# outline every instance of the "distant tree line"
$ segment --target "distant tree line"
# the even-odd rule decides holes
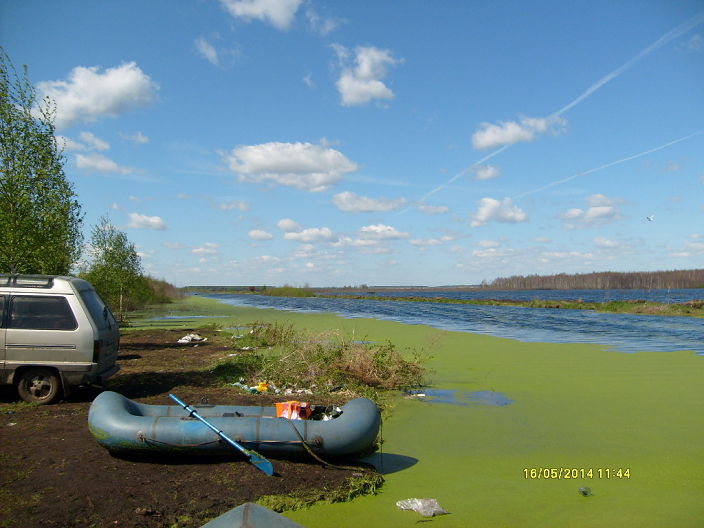
[[[650,272],[595,272],[583,274],[569,274],[514,276],[503,278],[498,278],[489,283],[485,281],[481,284],[482,288],[493,289],[629,289],[704,288],[704,269],[658,271]]]

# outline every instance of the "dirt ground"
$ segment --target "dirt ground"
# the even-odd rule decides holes
[[[311,459],[287,460],[269,456],[277,475],[269,477],[246,462],[233,448],[233,456],[225,458],[155,459],[127,459],[113,457],[94,440],[87,428],[87,412],[98,389],[79,389],[61,402],[46,407],[19,403],[13,388],[5,387],[0,393],[0,527],[57,527],[194,528],[236,506],[265,495],[294,495],[310,491],[327,493],[348,486],[351,479],[360,476],[359,471],[328,469]],[[230,389],[216,386],[206,371],[199,370],[232,352],[227,340],[214,331],[198,331],[209,340],[196,346],[175,343],[189,330],[151,330],[123,333],[118,361],[122,370],[104,387],[144,403],[173,404],[167,393],[173,392],[186,402],[199,403],[205,399],[211,404],[251,404],[274,401],[275,397],[242,394]]]

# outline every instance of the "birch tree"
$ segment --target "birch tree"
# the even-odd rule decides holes
[[[63,167],[65,160],[56,140],[54,122],[56,111],[55,105],[48,99],[37,101],[35,91],[29,80],[26,65],[21,75],[17,73],[8,55],[0,47],[0,272],[55,274],[67,274],[80,255],[83,240],[81,230],[83,215],[73,187],[64,174]]]

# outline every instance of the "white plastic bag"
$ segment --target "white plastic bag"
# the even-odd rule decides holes
[[[396,502],[397,507],[403,510],[412,510],[426,517],[430,517],[449,513],[439,505],[436,499],[426,498],[422,499],[414,498],[409,498],[411,499],[401,500]]]

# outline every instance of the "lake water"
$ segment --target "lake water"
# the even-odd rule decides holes
[[[304,298],[214,294],[207,296],[233,305],[303,312],[331,312],[347,318],[371,318],[389,320],[407,324],[423,324],[442,329],[477,333],[531,342],[584,343],[600,344],[621,352],[694,350],[698,355],[704,355],[704,320],[695,318],[648,316],[624,314],[598,313],[586,310],[539,309],[505,306],[488,306],[423,302],[341,299],[333,296]],[[387,296],[409,296],[448,297],[457,299],[486,298],[525,300],[537,299],[579,299],[602,302],[606,300],[643,299],[664,302],[679,302],[704,298],[704,289],[682,290],[560,290],[441,292],[437,291],[385,292]]]

